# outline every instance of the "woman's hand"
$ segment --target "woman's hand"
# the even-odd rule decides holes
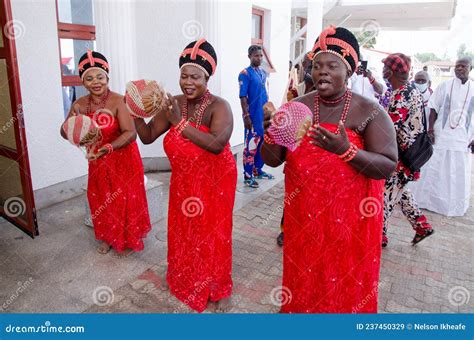
[[[310,143],[319,147],[325,150],[339,155],[344,153],[350,146],[350,142],[345,129],[344,124],[340,120],[339,125],[340,134],[335,134],[320,126],[312,126],[309,130],[308,134],[312,139]]]
[[[264,133],[266,133],[267,129],[270,127],[271,123],[271,119],[273,114],[276,110],[276,109],[273,104],[274,103],[268,102],[263,106],[264,116],[264,120],[263,124],[264,128]]]
[[[182,118],[182,114],[179,107],[178,101],[169,93],[167,93],[168,100],[167,98],[166,103],[166,104],[168,108],[166,113],[168,121],[174,126],[175,126],[180,122]]]
[[[96,153],[92,153],[88,154],[87,159],[90,160],[95,160],[100,158],[106,154],[108,153],[108,149],[105,147],[100,147]]]

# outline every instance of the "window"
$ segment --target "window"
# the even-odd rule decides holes
[[[77,65],[80,57],[89,49],[95,50],[95,38],[96,30],[94,24],[93,5],[92,0],[56,0],[58,27],[58,38],[60,50],[60,68],[63,90],[64,116],[68,114],[71,104],[78,98],[86,94],[86,91],[82,85],[82,81],[78,75]]]
[[[265,12],[262,10],[253,7],[252,12],[252,33],[251,44],[258,45],[262,46],[263,54],[263,59],[262,66],[268,73],[272,73],[276,72],[276,71],[270,59],[269,54],[266,49],[264,45],[264,22]]]
[[[261,45],[263,45],[263,40],[264,18],[264,11],[254,8],[252,10],[252,44]]]

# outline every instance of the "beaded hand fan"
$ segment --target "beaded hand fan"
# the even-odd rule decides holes
[[[313,115],[310,109],[305,105],[299,102],[288,102],[281,106],[274,114],[272,118],[272,123],[267,132],[276,144],[286,147],[291,151],[294,151],[298,146],[304,136],[312,124]]]
[[[165,109],[167,96],[165,90],[153,80],[147,80],[143,79],[141,80],[131,81],[127,83],[126,87],[125,102],[131,114],[136,117],[141,118],[151,118],[159,112]]]
[[[80,113],[79,115],[75,115],[68,118],[63,125],[63,129],[66,134],[68,141],[72,144],[78,146],[84,146],[91,145],[97,142],[101,137],[101,133],[100,129],[95,121],[89,117]]]

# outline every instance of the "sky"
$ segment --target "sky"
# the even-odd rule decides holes
[[[474,13],[474,1],[470,0],[457,0],[457,5],[455,15],[451,22],[451,30],[439,31],[380,31],[377,39],[377,43],[374,49],[390,52],[401,52],[410,55],[417,53],[432,52],[441,58],[446,54],[451,61],[455,61],[457,49],[461,43],[465,43],[469,51],[474,52],[473,11]],[[429,16],[429,12],[423,15]]]

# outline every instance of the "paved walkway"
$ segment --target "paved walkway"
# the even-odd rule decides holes
[[[162,288],[166,267],[166,220],[156,223],[145,242],[145,251],[125,259],[117,259],[109,254],[104,256],[97,254],[91,230],[82,225],[83,212],[82,197],[41,212],[39,216],[42,235],[33,241],[6,223],[0,223],[0,309],[7,312],[79,312],[184,313],[193,312]],[[390,221],[390,245],[383,252],[379,298],[379,313],[413,313],[417,312],[438,313],[474,313],[474,277],[473,268],[474,210],[473,206],[463,218],[448,218],[428,212],[428,218],[436,230],[436,234],[413,248],[410,244],[414,232],[397,209]],[[278,234],[283,196],[283,184],[280,172],[271,189],[250,195],[253,200],[244,204],[242,198],[246,190],[240,183],[238,189],[239,205],[234,215],[233,244],[234,248],[233,269],[234,288],[232,313],[275,313],[279,311],[278,302],[282,271],[282,249],[276,245],[275,239]],[[159,174],[160,179],[166,182],[170,174]],[[212,304],[206,312],[212,312],[216,309]]]
[[[426,212],[436,231],[436,235],[414,247],[410,243],[414,233],[400,211],[396,211],[390,222],[390,246],[383,251],[383,257],[379,290],[379,313],[474,313],[474,297],[469,297],[474,291],[473,254],[474,228],[474,211],[472,207],[464,218],[448,218],[432,213]],[[281,216],[281,204],[283,200],[283,182],[279,184],[234,214],[234,281],[233,308],[230,312],[241,313],[275,313],[279,311],[278,303],[282,271],[282,249],[276,245],[275,241]],[[104,307],[94,306],[86,311],[91,312],[190,312],[190,310],[162,288],[166,270],[165,257],[160,261],[128,284],[115,291],[115,300],[113,304]],[[165,228],[159,228],[160,232],[156,235],[160,242],[160,247],[166,248]],[[211,305],[209,312],[214,311]]]

